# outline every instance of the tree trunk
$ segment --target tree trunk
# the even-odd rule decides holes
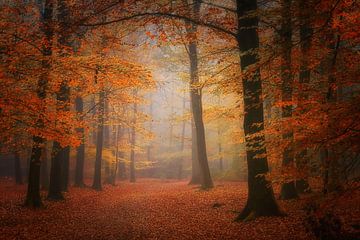
[[[190,93],[191,107],[195,128],[197,147],[197,157],[199,165],[201,187],[205,189],[211,188],[213,187],[213,183],[210,172],[207,155],[205,135],[205,131],[202,114],[203,113],[202,104],[202,97],[201,88],[197,85],[199,84],[198,65],[198,58],[197,41],[193,39],[188,46],[190,65]],[[196,16],[197,19],[200,11],[201,2],[197,0],[194,2],[192,11]],[[197,32],[197,25],[192,23],[190,24],[191,28],[187,31],[192,34]]]
[[[137,108],[137,104],[135,101],[134,105],[133,114],[133,118],[131,132],[131,143],[130,162],[130,182],[134,182],[136,181],[135,172],[135,151],[136,135],[135,127],[136,121]],[[137,90],[135,90],[134,93],[135,96],[137,96]]]
[[[61,175],[62,162],[65,157],[66,152],[64,148],[61,147],[59,142],[55,141],[53,145],[52,152],[51,166],[50,175],[50,182],[48,195],[48,199],[55,200],[63,200],[64,198],[62,192],[62,173]]]
[[[274,197],[274,193],[269,181],[267,181],[264,175],[268,173],[269,169],[266,155],[265,138],[263,131],[264,127],[264,121],[262,99],[262,89],[260,73],[260,67],[255,65],[259,63],[258,47],[259,49],[259,41],[257,29],[258,25],[258,17],[253,15],[253,12],[257,10],[257,0],[237,0],[238,31],[238,35],[237,39],[240,52],[240,62],[241,66],[244,102],[244,127],[246,146],[246,152],[248,168],[248,199],[245,207],[236,220],[249,220],[259,216],[272,216],[280,214],[278,206]],[[256,66],[255,72],[249,76],[247,72],[248,68]]]
[[[286,121],[292,117],[292,104],[288,103],[292,101],[293,83],[293,78],[291,70],[291,56],[292,44],[291,7],[292,0],[282,0],[281,23],[280,35],[281,51],[281,70],[282,92],[282,101],[287,104],[282,107],[282,119]],[[286,145],[283,153],[282,166],[285,167],[294,166],[293,135],[293,130],[288,130],[285,125],[282,137]],[[298,197],[297,192],[295,186],[295,181],[288,181],[283,183],[281,187],[280,198],[283,200],[293,199]]]
[[[30,162],[29,166],[28,183],[27,193],[25,203],[24,205],[28,207],[38,208],[42,206],[42,203],[40,195],[40,182],[41,150],[42,146],[45,142],[45,140],[38,136],[33,136],[33,144],[31,152]],[[46,97],[46,91],[48,79],[49,72],[51,65],[51,63],[49,59],[52,54],[52,47],[51,49],[53,34],[53,30],[51,26],[52,19],[53,15],[53,9],[54,5],[52,0],[46,0],[44,4],[43,19],[43,28],[42,30],[45,36],[45,42],[43,45],[43,54],[45,58],[42,62],[42,68],[43,72],[38,82],[37,91],[37,96],[43,101]],[[43,119],[39,118],[36,125],[39,129],[44,127]],[[45,113],[45,107],[43,110]]]
[[[185,118],[182,122],[181,142],[180,149],[181,154],[183,154],[185,145],[185,136],[186,126],[186,122]],[[180,179],[181,179],[183,174],[182,175],[183,167],[183,156],[181,156],[180,158],[179,156],[178,169],[177,178]],[[186,100],[184,95],[183,100],[183,107],[182,105],[183,110],[183,114],[185,114]]]
[[[96,158],[95,163],[94,176],[92,188],[101,192],[102,188],[101,178],[102,162],[103,140],[104,130],[104,125],[105,97],[105,92],[103,88],[99,95],[98,117],[97,135],[96,148]],[[98,72],[96,71],[95,75],[97,76]]]
[[[21,165],[21,161],[19,152],[15,152],[14,155],[14,166],[15,180],[16,184],[20,185],[23,184],[22,175]]]
[[[201,182],[200,170],[198,158],[198,148],[196,138],[196,131],[194,122],[192,117],[191,122],[191,131],[192,139],[191,137],[192,143],[192,174],[191,179],[189,184],[200,184]]]
[[[85,142],[84,136],[85,138],[85,133],[84,128],[80,128],[76,131],[80,134],[81,138],[81,144],[77,147],[76,152],[77,152],[76,157],[75,178],[75,186],[78,187],[83,187],[85,186],[84,181],[84,171],[85,151]],[[77,97],[75,101],[76,110],[79,115],[83,114],[83,98],[81,97]],[[80,118],[81,120],[83,119],[82,115]]]
[[[41,159],[42,163],[41,168],[41,186],[42,190],[48,190],[49,188],[49,178],[48,163],[47,152],[47,148],[46,143],[42,150],[42,154]]]
[[[33,136],[33,141],[32,154],[31,154],[29,170],[28,183],[27,193],[25,203],[24,205],[28,207],[37,208],[41,207],[43,205],[41,200],[40,191],[40,175],[41,159],[40,161],[41,155],[41,147],[40,145],[44,143],[44,139],[42,138],[37,136]]]
[[[301,54],[299,81],[300,89],[299,94],[298,107],[301,111],[300,114],[304,114],[306,111],[306,104],[304,107],[303,101],[308,100],[308,90],[310,81],[311,73],[309,67],[309,52],[311,41],[312,29],[310,25],[310,13],[311,9],[309,3],[305,0],[300,0],[299,3],[300,40],[301,42],[300,46]],[[308,164],[309,158],[307,149],[305,149],[296,155],[296,165],[298,170],[304,171]],[[307,193],[312,191],[305,176],[304,178],[297,180],[295,184],[297,189],[298,193]]]

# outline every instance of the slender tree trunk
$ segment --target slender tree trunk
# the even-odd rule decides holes
[[[63,200],[64,198],[62,192],[62,176],[61,174],[62,162],[64,158],[66,153],[65,149],[61,147],[59,142],[55,141],[53,145],[52,152],[51,166],[50,175],[50,182],[48,195],[48,199],[55,200]]]
[[[104,125],[105,97],[105,92],[103,88],[99,95],[98,117],[97,135],[96,150],[96,155],[95,166],[93,183],[92,188],[99,191],[102,190],[101,175],[102,156],[103,146]],[[98,73],[96,72],[96,77]]]
[[[42,154],[41,159],[42,163],[41,168],[41,186],[42,190],[48,190],[49,188],[49,176],[48,165],[47,148],[46,143],[42,150]]]
[[[192,113],[195,127],[197,147],[197,151],[200,174],[201,187],[205,189],[211,188],[213,187],[213,183],[210,172],[207,155],[205,135],[205,131],[202,114],[203,113],[202,104],[202,95],[201,90],[198,85],[199,84],[198,65],[198,58],[197,41],[193,39],[188,46],[190,65],[190,96]],[[201,1],[195,0],[193,4],[193,12],[198,18],[199,14],[201,5]],[[192,34],[197,32],[197,25],[192,23],[190,24],[191,28],[187,31]]]
[[[30,162],[29,166],[28,183],[27,193],[25,203],[24,205],[28,207],[38,208],[42,206],[42,203],[40,195],[40,180],[41,152],[42,146],[45,142],[44,138],[37,136],[33,136],[33,144],[31,152]],[[46,91],[49,73],[51,67],[49,59],[52,54],[52,47],[51,49],[53,34],[53,30],[51,24],[53,13],[53,9],[54,5],[52,0],[46,0],[44,4],[43,19],[43,28],[42,30],[45,36],[45,42],[43,45],[43,54],[45,58],[42,62],[43,73],[40,78],[38,82],[37,91],[37,96],[43,101],[46,97]],[[36,126],[43,129],[44,125],[42,119],[38,119]],[[45,113],[45,107],[43,110]]]
[[[137,109],[137,104],[135,101],[134,105],[133,114],[133,118],[131,132],[131,143],[130,162],[130,182],[134,182],[136,181],[135,172],[135,151],[136,135],[136,131],[135,129]],[[137,96],[137,90],[134,90],[134,95]]]
[[[181,154],[183,154],[184,150],[185,142],[185,136],[186,126],[186,122],[185,118],[182,122],[181,142],[180,149]],[[177,178],[180,179],[181,179],[183,174],[182,175],[183,169],[183,162],[184,160],[182,155],[179,159],[178,166],[178,174]],[[183,107],[182,105],[183,110],[183,114],[185,114],[185,110],[186,104],[185,94],[184,93],[183,102]]]
[[[310,4],[305,0],[300,0],[299,5],[300,39],[301,43],[300,45],[301,55],[299,79],[300,88],[298,106],[300,110],[300,114],[304,114],[307,108],[306,105],[304,107],[303,101],[308,100],[308,90],[310,81],[311,73],[309,67],[309,50],[311,45],[311,41],[312,29],[310,25],[310,15],[311,11]],[[309,158],[307,149],[305,149],[296,155],[296,166],[299,171],[304,171],[308,164]],[[297,189],[298,193],[307,193],[312,191],[305,176],[304,178],[297,180],[295,184]]]
[[[21,165],[21,161],[19,152],[15,152],[14,155],[14,164],[15,180],[16,184],[20,185],[23,184],[22,175]]]
[[[222,172],[224,169],[223,163],[222,148],[221,137],[220,128],[218,128],[218,146],[219,162],[219,170]]]
[[[120,126],[118,125],[116,125],[115,134],[115,161],[114,170],[112,174],[111,180],[113,185],[117,184],[116,183],[116,179],[118,168],[119,163],[118,159],[119,151],[119,136],[121,129],[119,131]]]
[[[85,186],[84,181],[84,171],[85,151],[85,133],[84,128],[80,128],[76,130],[81,136],[81,142],[79,146],[77,147],[76,152],[76,157],[75,178],[75,186],[78,187],[83,187]],[[79,96],[80,97],[77,97],[75,101],[76,110],[80,116],[83,114],[83,98]],[[83,119],[82,115],[81,117],[81,121]]]
[[[152,125],[153,120],[152,117],[153,119],[153,105],[152,96],[151,94],[150,101],[151,99],[150,110],[150,115],[151,117],[149,125],[149,131],[152,131],[153,123]],[[152,159],[151,158],[151,152],[152,146],[152,142],[150,142],[147,148],[147,159],[150,163]]]
[[[263,131],[264,127],[264,122],[262,98],[262,87],[260,73],[260,68],[256,66],[259,62],[258,47],[259,49],[259,41],[257,29],[258,25],[258,17],[253,15],[253,12],[257,10],[257,0],[237,0],[238,32],[238,37],[237,39],[240,52],[240,60],[241,70],[243,75],[242,80],[244,99],[244,127],[246,146],[246,151],[248,170],[248,199],[245,207],[236,220],[249,220],[259,216],[270,216],[279,215],[280,212],[274,196],[274,193],[269,181],[267,181],[264,175],[269,171],[266,153],[265,138]],[[249,76],[247,70],[251,67],[256,67],[255,72]]]
[[[290,0],[282,0],[281,22],[280,39],[280,43],[282,44],[281,51],[281,69],[282,91],[282,101],[287,103],[286,105],[282,107],[282,119],[286,121],[292,117],[292,104],[288,104],[292,101],[293,83],[293,78],[291,70],[291,61],[292,39],[291,9],[292,1]],[[285,126],[284,128],[283,135],[283,139],[286,145],[283,153],[282,166],[285,167],[293,166],[294,164],[293,134],[293,130],[288,130]],[[295,181],[288,181],[283,183],[281,187],[280,198],[284,200],[293,199],[298,197],[295,185]]]
[[[189,184],[200,184],[201,182],[201,176],[198,158],[198,148],[196,138],[196,130],[194,122],[192,116],[191,120],[191,124],[192,146],[192,174],[191,179]]]

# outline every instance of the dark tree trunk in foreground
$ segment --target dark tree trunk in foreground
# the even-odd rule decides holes
[[[104,120],[105,114],[104,116],[105,106],[105,93],[104,89],[100,92],[99,97],[98,116],[98,120],[96,145],[96,156],[95,163],[94,176],[92,188],[99,191],[102,190],[101,176],[102,164],[103,139],[104,135]],[[96,71],[96,75],[97,77],[97,73]]]
[[[291,70],[291,56],[292,44],[291,7],[291,0],[282,0],[281,21],[280,37],[281,49],[281,70],[282,92],[282,99],[283,103],[287,103],[286,105],[282,107],[282,118],[286,121],[292,117],[292,104],[288,104],[292,101],[293,83],[293,78]],[[294,164],[293,134],[292,130],[285,127],[282,136],[284,141],[286,145],[283,153],[282,166],[285,167],[293,166]],[[295,181],[287,181],[281,185],[280,199],[284,200],[293,199],[298,197],[297,192],[295,186]]]
[[[311,40],[312,30],[310,23],[310,11],[312,10],[309,3],[305,0],[300,0],[298,9],[299,9],[300,34],[300,38],[301,44],[300,43],[301,57],[300,65],[299,82],[300,88],[298,106],[301,112],[299,113],[301,114],[305,113],[307,108],[307,104],[304,106],[301,104],[308,99],[308,91],[310,80],[309,57],[308,57],[311,44]],[[296,163],[297,169],[306,173],[305,168],[307,167],[309,160],[308,152],[305,148],[301,153],[297,154],[296,159]],[[303,178],[296,181],[295,185],[298,193],[306,193],[311,192],[310,187],[306,178]]]
[[[250,76],[246,71],[250,67],[255,67],[259,62],[259,57],[258,53],[259,41],[257,30],[258,24],[258,17],[250,14],[257,10],[257,0],[237,0],[238,31],[238,35],[237,39],[240,52],[240,57],[241,69],[243,76],[242,80],[244,99],[244,127],[246,146],[246,152],[248,168],[248,199],[245,207],[236,220],[250,220],[259,216],[270,216],[279,215],[280,211],[275,199],[273,190],[269,181],[267,181],[264,175],[269,171],[266,154],[265,139],[263,131],[264,127],[264,121],[262,99],[262,88],[260,74],[260,68],[257,66],[254,72]]]
[[[50,182],[48,195],[48,199],[55,200],[63,200],[64,198],[62,192],[62,176],[61,174],[62,162],[64,158],[66,153],[65,149],[61,146],[59,142],[55,141],[53,145],[52,152],[51,164],[50,177]]]
[[[28,185],[26,198],[25,202],[25,206],[29,207],[38,208],[42,206],[42,203],[40,193],[40,182],[41,152],[41,146],[38,146],[44,143],[44,139],[40,137],[34,135],[33,139],[33,143],[32,152],[30,160],[29,172],[28,179]]]
[[[188,47],[190,64],[190,93],[191,107],[195,128],[197,147],[197,156],[199,165],[200,175],[201,187],[205,189],[211,188],[213,187],[213,183],[210,172],[207,155],[205,135],[205,131],[203,119],[202,99],[202,95],[201,90],[198,85],[199,84],[198,65],[198,58],[197,41],[193,39],[190,43]],[[201,2],[197,0],[194,2],[192,12],[198,17],[200,10]],[[190,24],[191,28],[187,31],[192,34],[197,32],[197,25],[192,23]]]
[[[28,178],[28,185],[26,199],[24,205],[28,207],[38,208],[42,206],[42,203],[40,195],[40,180],[41,154],[42,146],[45,142],[45,140],[38,136],[32,136],[33,143],[30,160]],[[43,19],[43,28],[42,30],[45,36],[45,42],[43,46],[43,54],[45,58],[42,62],[42,70],[43,72],[38,82],[37,91],[37,96],[42,100],[46,98],[46,90],[48,79],[49,72],[50,68],[50,63],[49,59],[52,54],[51,46],[53,35],[53,31],[51,25],[52,18],[53,14],[53,0],[46,0],[44,4]],[[44,126],[42,119],[37,119],[37,128],[43,128]],[[45,113],[45,107],[43,110]]]
[[[42,190],[48,190],[49,188],[49,178],[48,163],[47,152],[47,148],[46,143],[42,150],[42,154],[41,159],[42,163],[41,168],[41,186]]]
[[[136,131],[135,129],[137,109],[137,104],[135,101],[134,105],[133,114],[133,118],[131,132],[131,140],[130,138],[131,143],[130,162],[130,182],[134,182],[136,181],[135,172],[135,151],[136,135]],[[134,94],[136,97],[137,95],[136,90],[135,89]]]
[[[62,186],[62,191],[68,191],[69,181],[69,177],[70,153],[70,147],[68,146],[63,149],[64,153],[62,161],[61,174],[61,178],[62,178],[61,182]]]
[[[21,163],[20,154],[17,152],[15,152],[14,155],[14,166],[15,180],[16,184],[20,184],[19,185],[23,184],[22,176]]]
[[[80,128],[76,131],[80,134],[81,138],[81,142],[79,146],[77,147],[76,152],[76,157],[75,178],[75,186],[78,187],[83,187],[85,186],[84,181],[84,171],[85,151],[85,142],[84,136],[85,138],[84,132],[84,128]],[[75,104],[76,110],[78,114],[82,115],[83,113],[83,98],[81,97],[77,97],[75,101]],[[81,115],[81,119],[81,121],[83,117]]]

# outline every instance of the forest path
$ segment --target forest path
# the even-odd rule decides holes
[[[177,182],[148,179],[140,179],[137,183],[119,182],[116,187],[105,185],[103,191],[97,192],[89,188],[82,189],[72,188],[65,195],[67,201],[57,202],[44,201],[46,208],[34,211],[19,206],[25,194],[25,186],[16,186],[10,181],[0,181],[0,239],[123,239],[255,239],[311,239],[305,232],[301,222],[303,212],[300,210],[300,201],[281,202],[281,207],[290,215],[286,217],[261,218],[247,223],[234,223],[235,210],[241,210],[246,201],[247,183],[233,182],[216,183],[216,187],[209,191],[202,191],[195,187],[187,185],[186,181]],[[221,207],[213,208],[214,203],[219,203]]]

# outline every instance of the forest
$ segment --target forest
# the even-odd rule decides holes
[[[360,240],[360,2],[356,0],[50,0],[0,0],[0,239],[197,239]]]

